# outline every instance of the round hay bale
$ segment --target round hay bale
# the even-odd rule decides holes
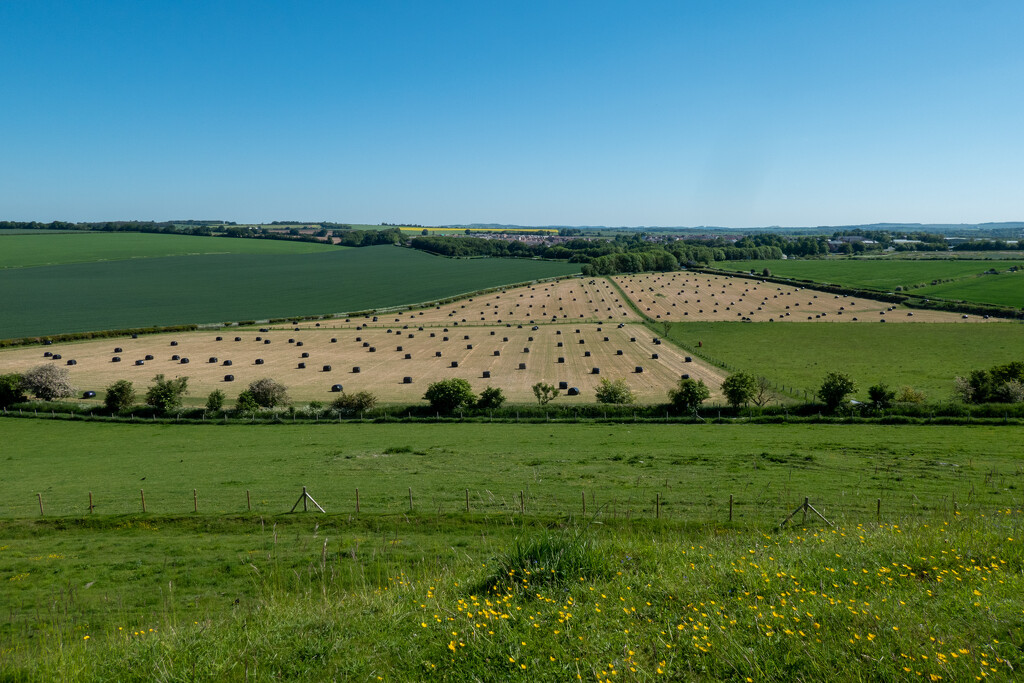
[[[593,367],[591,371],[591,374],[595,375],[599,375],[600,373],[600,368],[596,367]]]
[[[606,336],[603,339],[604,342],[606,342],[610,341],[610,338]]]
[[[182,357],[180,361],[180,364],[187,364],[190,362],[188,357]]]
[[[369,348],[369,342],[363,342],[362,345],[363,348]]]
[[[507,337],[503,337],[503,342],[508,342],[509,340],[509,338]]]
[[[68,361],[67,359],[66,365],[72,366],[77,364],[77,361],[73,359],[69,359]]]
[[[491,332],[490,330],[490,336],[495,336],[496,332],[492,330]]]
[[[404,359],[411,359],[412,357],[410,353],[406,353],[405,355],[404,353]]]
[[[124,350],[120,347],[115,347],[114,349],[114,353],[122,353],[123,351]]]
[[[218,358],[216,357],[210,357],[208,361],[210,363],[216,363],[218,362]]]
[[[224,366],[230,366],[232,365],[232,361],[230,360],[226,360],[222,362]]]
[[[524,347],[523,352],[524,353],[529,353],[530,351],[529,347]]]
[[[631,337],[630,340],[632,342],[636,342],[636,337]]]
[[[559,348],[563,347],[563,342],[557,342],[557,347]]]
[[[218,335],[215,339],[215,341],[219,341],[218,342],[223,340],[223,337],[219,336]],[[137,336],[133,335],[132,339],[137,338],[135,337]]]
[[[661,345],[662,342],[660,338],[654,338],[653,343],[656,345]]]
[[[413,383],[413,379],[409,376],[405,376],[404,378],[403,376],[403,384],[409,384]]]
[[[688,363],[692,362],[692,357],[688,356],[687,356],[684,358],[684,362]]]
[[[368,352],[375,352],[376,350],[376,348],[371,346],[371,347],[368,348]]]
[[[653,353],[651,357],[653,359],[659,359],[659,354],[655,353]]]
[[[556,335],[560,335],[562,334],[561,330],[557,330],[556,333]]]
[[[255,341],[260,342],[258,341],[263,341],[263,339],[261,336],[257,336],[256,338],[255,336]]]
[[[332,370],[332,366],[330,365],[325,365],[321,368],[323,372],[331,372]]]
[[[494,356],[500,356],[500,350],[495,350],[493,353]]]
[[[528,341],[532,342],[533,340],[534,342],[534,337],[530,336],[529,338],[528,336]]]
[[[83,393],[82,398],[88,399],[89,398],[93,398],[97,395],[95,391],[86,391],[84,392]]]
[[[397,352],[402,352],[403,350],[403,346],[397,346],[396,349]]]
[[[148,354],[144,356],[144,360],[150,361],[148,360],[154,360],[154,356],[150,354]]]
[[[136,366],[140,366],[144,365],[144,361],[142,360],[136,360],[135,363]]]
[[[525,370],[526,368],[526,364],[524,363],[519,363],[519,366],[518,366],[520,370]]]
[[[259,331],[263,333],[269,332],[269,328],[259,328]]]
[[[297,364],[297,368],[300,369],[305,369],[306,365],[304,362],[300,362]]]
[[[491,376],[491,372],[489,371],[483,371],[482,373],[482,377],[485,378],[490,378]]]
[[[584,353],[584,357],[589,357],[591,356],[591,352],[589,351],[585,351]]]
[[[616,351],[616,355],[620,356],[624,355],[623,349],[622,351],[621,349]]]
[[[576,387],[572,387],[568,389],[567,394],[569,396],[576,396],[580,395],[580,390]]]
[[[44,352],[43,356],[46,357],[52,357],[52,352],[48,351],[46,352]]]
[[[686,380],[686,379],[690,379],[690,374],[686,373],[682,374],[681,375],[681,379]]]
[[[450,367],[455,368],[459,367],[458,361],[451,361],[451,363]]]
[[[562,364],[565,362],[565,358],[563,357],[558,357],[556,362],[560,364]]]
[[[331,386],[331,391],[336,393],[344,391],[343,390],[343,385],[339,384],[335,384]]]
[[[468,349],[466,350],[471,350],[473,349],[473,345],[471,344],[467,344],[466,348]]]
[[[337,338],[331,338],[330,341],[330,343],[337,343]]]
[[[304,342],[300,341],[296,342],[296,344],[297,347],[305,345],[304,344]]]
[[[446,342],[449,341],[449,337],[448,336],[444,336],[442,339],[442,341]]]
[[[288,343],[295,343],[295,339],[293,338],[289,338],[288,341]]]
[[[173,341],[170,342],[170,346],[177,346],[179,342],[171,340]]]
[[[263,339],[263,344],[268,345],[272,342],[271,341],[270,339],[265,339],[264,341]]]
[[[235,380],[234,375],[229,374],[224,376],[224,381],[227,382],[231,382]]]
[[[442,352],[438,351],[435,352],[435,357],[440,357],[442,356]]]
[[[120,362],[121,360],[120,356],[114,356],[113,358],[112,356],[111,362]]]
[[[138,334],[132,334],[131,337],[133,339],[138,339]]]
[[[352,369],[352,373],[355,374],[361,373],[360,372],[360,367],[358,366],[354,366]]]
[[[172,355],[171,359],[172,361],[176,361],[180,360],[180,356],[176,354],[174,355]]]
[[[568,388],[568,383],[563,381],[559,381],[558,386],[559,390],[567,390]]]
[[[469,340],[470,338],[470,336],[468,335],[464,335],[464,340]]]
[[[258,358],[254,361],[256,365],[260,365],[264,364],[264,359],[260,358]]]
[[[634,372],[636,374],[642,374],[643,372],[643,367],[641,366],[636,366]]]
[[[242,338],[237,336],[235,337],[234,338],[234,342],[238,342],[242,341]]]
[[[307,352],[302,352],[300,355],[301,358],[307,358],[309,357],[309,353]]]

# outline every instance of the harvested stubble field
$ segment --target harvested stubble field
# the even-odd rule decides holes
[[[836,295],[740,277],[720,276],[687,272],[618,276],[614,279],[638,308],[651,318],[669,321],[838,322],[985,322],[984,316],[915,309],[862,298]]]
[[[293,401],[330,401],[334,384],[341,384],[346,392],[373,391],[384,403],[414,403],[421,400],[426,387],[433,381],[457,377],[467,379],[477,392],[488,386],[500,387],[512,402],[534,402],[531,386],[539,381],[579,388],[579,396],[560,396],[559,402],[594,403],[594,390],[602,378],[624,378],[642,403],[661,403],[683,373],[702,380],[716,393],[723,377],[720,371],[696,360],[686,363],[684,352],[669,344],[656,344],[650,331],[643,326],[571,322],[563,324],[477,326],[369,327],[275,329],[265,332],[238,329],[150,335],[134,339],[107,339],[17,348],[0,352],[0,372],[23,371],[47,361],[69,369],[73,383],[81,390],[94,390],[101,401],[103,389],[119,379],[128,379],[143,391],[155,374],[189,377],[190,405],[201,405],[211,390],[222,389],[231,399],[252,381],[268,376],[286,385]],[[49,361],[45,352],[60,354],[61,360]],[[187,365],[172,356],[189,359]]]

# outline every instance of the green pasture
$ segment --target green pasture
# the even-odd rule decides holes
[[[767,267],[774,276],[809,280],[851,287],[893,291],[896,286],[911,287],[928,284],[934,280],[969,278],[983,273],[991,268],[1003,271],[1014,265],[1024,266],[1024,260],[1009,260],[895,259],[846,259],[728,261],[716,263],[715,267],[742,272],[753,270],[759,274]],[[922,294],[927,290],[915,290],[914,294]]]
[[[259,255],[316,253],[342,249],[322,244],[276,240],[245,239],[163,234],[84,232],[49,234],[38,231],[33,234],[9,235],[2,231],[4,241],[0,243],[0,269],[146,258],[211,254],[254,254]]]
[[[1003,272],[996,275],[985,275],[918,289],[914,293],[921,296],[995,304],[1024,309],[1024,273],[1020,272],[1013,273]]]
[[[315,246],[314,253],[213,254],[71,264],[0,270],[0,338],[147,326],[205,323],[333,313],[410,304],[444,298],[485,288],[578,272],[579,265],[557,262],[504,259],[451,260],[408,249],[386,246],[357,249],[335,249]],[[243,239],[196,238],[216,244],[249,243]],[[268,241],[267,245],[290,244]]]
[[[0,678],[7,680],[162,680],[578,680],[897,680],[934,674],[946,680],[1009,679],[1024,663],[1021,457],[1024,447],[1008,427],[908,427],[824,425],[332,425],[289,427],[119,425],[3,419],[0,522]],[[836,526],[798,514],[791,529],[777,525],[805,497]],[[304,484],[329,513],[287,513]],[[84,509],[90,489],[98,508],[91,515]],[[40,518],[36,493],[42,493],[47,515]],[[354,511],[354,488],[360,488],[361,512]],[[250,489],[253,512],[245,510],[245,490]]]
[[[925,393],[929,401],[941,401],[951,396],[954,378],[974,370],[1024,359],[1024,325],[1017,323],[801,323],[686,322],[673,324],[668,338],[712,359],[726,363],[733,370],[742,370],[800,390],[815,391],[828,371],[839,371],[849,374],[859,387],[855,398],[867,400],[867,388],[882,381],[895,389],[907,385]]]

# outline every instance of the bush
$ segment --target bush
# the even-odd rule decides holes
[[[23,389],[23,379],[22,375],[15,373],[0,375],[0,408],[5,408],[23,401],[27,398]]]
[[[332,402],[332,408],[343,415],[353,415],[363,413],[372,409],[377,404],[377,398],[373,393],[365,391],[361,391],[353,394],[347,394],[343,393]]]
[[[506,399],[501,389],[488,386],[485,390],[481,392],[479,399],[477,400],[476,407],[481,410],[495,410],[501,407],[505,403]]]
[[[222,410],[226,397],[223,391],[217,389],[210,393],[207,398],[206,407],[206,411],[214,412]]]
[[[680,379],[677,387],[669,391],[669,400],[676,409],[683,413],[694,413],[703,401],[710,397],[710,391],[702,380],[688,379]]]
[[[879,409],[888,409],[892,404],[896,397],[896,392],[883,383],[880,383],[873,386],[869,387],[868,392],[869,399],[873,406]]]
[[[896,403],[911,404],[919,404],[924,403],[926,396],[923,392],[916,390],[909,386],[903,386],[895,399]]]
[[[451,413],[458,409],[471,407],[476,401],[476,396],[467,380],[459,378],[443,380],[430,384],[423,398],[428,401],[434,410],[445,413]]]
[[[119,380],[106,388],[105,392],[104,403],[107,409],[113,413],[118,413],[126,411],[131,408],[135,404],[137,396],[136,391],[132,382],[127,380]]]
[[[830,411],[835,412],[846,399],[851,394],[856,390],[856,385],[850,377],[842,373],[834,372],[830,372],[825,377],[822,384],[817,393],[818,397],[822,400]]]
[[[545,405],[555,398],[560,394],[560,390],[553,385],[542,382],[538,382],[532,386],[532,390],[540,405]]]
[[[258,411],[260,407],[250,391],[247,389],[241,392],[236,400],[235,407],[235,411],[239,413],[254,413]]]
[[[31,369],[22,376],[22,388],[36,397],[40,399],[49,401],[58,398],[64,398],[72,396],[75,392],[75,387],[71,386],[68,369],[49,363]]]
[[[266,408],[273,408],[278,405],[287,403],[288,399],[286,387],[272,379],[268,378],[264,378],[250,383],[248,390],[255,402],[260,406]]]
[[[606,378],[602,378],[596,392],[596,398],[599,403],[610,404],[631,404],[635,402],[635,396],[629,388],[624,379],[618,379],[611,381]]]
[[[147,405],[151,406],[163,413],[168,413],[181,407],[183,397],[187,392],[187,376],[168,381],[163,374],[157,374],[153,380],[154,384],[148,389],[145,399]]]
[[[731,375],[723,381],[721,387],[729,404],[735,408],[740,406],[749,404],[755,397],[758,387],[757,381],[754,376],[747,373],[739,372]]]

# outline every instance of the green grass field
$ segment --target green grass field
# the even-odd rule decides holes
[[[345,425],[253,427],[112,425],[5,419],[0,527],[0,678],[7,680],[524,680],[898,680],[935,675],[947,680],[1007,679],[1023,665],[1021,463],[1024,447],[1006,427],[547,425]],[[837,526],[833,529],[812,516],[781,532],[776,525],[805,496]],[[305,484],[330,514],[285,514]],[[83,509],[90,489],[99,507],[91,516]],[[42,492],[48,515],[39,519],[35,493]],[[254,512],[245,512],[244,489],[253,491]],[[735,519],[728,523],[728,494],[735,494]],[[145,489],[149,513],[141,514],[139,489]],[[662,497],[661,519],[654,518],[654,495]],[[354,488],[360,488],[362,512],[354,511]],[[526,515],[519,514],[518,491],[525,491]],[[199,491],[199,514],[193,512],[192,488]],[[881,525],[875,518],[875,499],[882,499]]]
[[[857,399],[866,400],[868,387],[881,381],[895,388],[907,385],[925,392],[929,401],[941,401],[951,396],[954,378],[974,370],[1023,359],[1024,353],[1024,325],[1016,323],[954,324],[937,323],[863,324],[818,324],[814,323],[750,324],[727,322],[675,323],[668,337],[700,353],[741,370],[809,392],[819,387],[826,372],[837,370],[849,374],[858,385]],[[699,341],[704,346],[695,349]]]
[[[995,304],[1024,309],[1024,273],[1003,273],[996,275],[986,275],[918,289],[913,292],[921,296]]]
[[[145,258],[210,254],[308,254],[343,249],[321,244],[275,240],[238,239],[159,234],[84,232],[48,234],[26,234],[12,235],[0,230],[0,269]]]
[[[1003,271],[1014,265],[1024,266],[1024,260],[957,260],[945,259],[923,260],[897,259],[842,259],[792,260],[753,261],[736,261],[715,263],[716,267],[743,272],[753,270],[758,273],[767,267],[774,276],[812,280],[816,282],[836,284],[847,286],[892,291],[896,286],[911,287],[929,284],[932,280],[971,278],[993,268]],[[926,290],[914,290],[914,294],[921,294]]]
[[[164,257],[0,270],[0,291],[6,293],[0,307],[0,338],[157,325],[204,323],[331,313],[410,304],[442,298],[490,287],[579,272],[578,264],[508,259],[445,259],[409,249],[383,246],[358,249],[317,248],[315,253],[225,254]],[[219,244],[245,243],[249,240],[197,238]]]

